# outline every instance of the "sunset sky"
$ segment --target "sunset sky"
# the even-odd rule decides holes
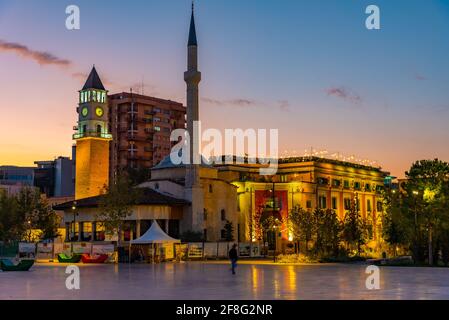
[[[289,150],[301,154],[312,147],[378,161],[384,169],[401,178],[414,160],[437,157],[449,162],[449,0],[409,0],[329,0],[325,1],[285,0],[278,1],[242,0],[197,0],[195,9],[202,81],[200,85],[200,115],[204,127],[219,128],[279,128],[280,151]],[[191,2],[178,0],[162,1],[51,0],[29,1],[0,0],[0,165],[32,165],[35,160],[48,160],[60,155],[70,156],[72,128],[76,123],[77,94],[94,63],[109,93],[128,90],[132,87],[140,93],[142,80],[145,94],[185,102],[185,84],[182,76],[186,68],[186,49]],[[370,4],[379,5],[381,12],[381,30],[370,31],[365,28],[365,8]],[[70,31],[65,28],[65,8],[72,4],[79,5],[81,12],[81,30]]]

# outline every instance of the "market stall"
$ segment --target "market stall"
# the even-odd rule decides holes
[[[144,235],[137,239],[130,241],[129,256],[129,261],[136,261],[136,260],[152,262],[158,262],[162,260],[173,259],[173,247],[175,243],[180,243],[180,240],[172,238],[161,229],[157,221],[153,220],[152,225]],[[137,249],[133,253],[133,245]]]

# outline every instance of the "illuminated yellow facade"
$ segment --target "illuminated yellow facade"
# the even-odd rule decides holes
[[[105,186],[107,186],[109,182],[109,139],[88,137],[77,140],[76,147],[76,171],[75,194],[75,199],[80,199],[95,196],[100,194]]]
[[[258,237],[256,233],[256,216],[262,214],[270,214],[274,211],[279,215],[279,219],[283,218],[287,219],[292,208],[299,207],[311,212],[317,208],[334,210],[341,221],[354,203],[361,215],[369,223],[370,239],[368,247],[377,252],[381,249],[383,241],[381,236],[383,208],[382,192],[384,185],[384,179],[390,174],[378,168],[333,160],[314,157],[297,158],[280,159],[277,174],[273,176],[264,176],[259,173],[261,165],[255,164],[225,165],[216,166],[219,170],[218,177],[236,186],[238,195],[238,210],[239,239],[256,241]],[[286,230],[281,230],[280,243],[293,240]],[[272,192],[274,188],[274,197]]]

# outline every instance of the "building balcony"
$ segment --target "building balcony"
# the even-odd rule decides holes
[[[146,161],[150,161],[152,160],[147,157],[141,156],[139,155],[137,155],[133,154],[135,155],[128,154],[127,157],[128,160]]]
[[[85,138],[91,137],[98,138],[106,139],[110,140],[113,138],[112,134],[94,131],[89,130],[81,133],[77,133],[73,134],[72,138],[75,140]]]
[[[134,135],[128,134],[127,137],[128,140],[131,141],[143,141],[143,142],[147,141],[147,137],[145,136],[143,136],[135,134]]]

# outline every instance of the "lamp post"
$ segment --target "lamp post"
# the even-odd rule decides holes
[[[275,208],[275,183],[276,182],[272,181],[272,188],[268,191],[271,193],[272,203],[272,209],[271,207],[272,213],[272,222],[273,224],[271,228],[273,229],[274,239],[274,252],[273,256],[275,262],[276,250],[276,237],[275,226],[274,222],[275,218],[274,212]]]
[[[73,223],[72,231],[73,229],[73,239],[75,239],[76,227],[75,222],[76,224],[76,214],[77,216],[76,211],[77,207],[76,206],[77,202],[75,201],[74,200],[72,207],[73,219],[72,223]],[[73,243],[73,240],[72,241]]]
[[[418,238],[419,236],[417,230],[418,230],[417,213],[417,197],[419,194],[420,193],[416,190],[414,190],[412,191],[414,198],[414,209],[413,207],[414,215],[414,224],[415,242],[414,246],[415,250],[415,255],[417,255],[418,251]]]

